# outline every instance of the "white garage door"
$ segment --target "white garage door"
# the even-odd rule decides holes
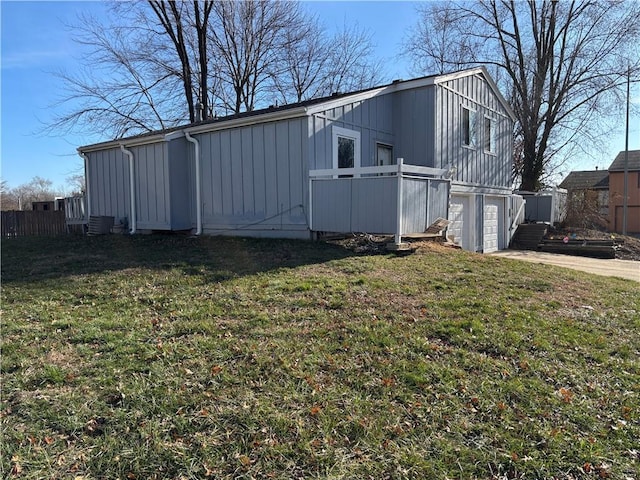
[[[503,222],[502,218],[503,206],[503,198],[493,198],[485,197],[483,220],[483,252],[486,253],[494,252],[502,248],[503,248],[501,238],[502,234],[500,228]]]
[[[470,250],[470,240],[469,230],[470,226],[469,215],[470,211],[469,202],[469,198],[464,196],[455,195],[451,197],[449,208],[449,219],[450,223],[448,229],[447,235],[453,238],[454,243],[459,245],[466,250]]]

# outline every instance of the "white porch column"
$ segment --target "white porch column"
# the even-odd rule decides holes
[[[397,175],[397,221],[395,239],[395,245],[401,245],[402,227],[403,229],[402,220],[402,200],[403,196],[402,185],[402,174],[403,158],[399,157],[397,160],[397,168],[398,166]]]

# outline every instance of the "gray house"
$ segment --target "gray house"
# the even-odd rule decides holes
[[[438,217],[451,220],[448,233],[466,250],[487,252],[507,247],[516,213],[511,188],[513,113],[484,67],[448,74],[396,82],[380,87],[231,116],[154,133],[80,147],[78,151],[85,160],[89,216],[114,216],[116,223],[125,222],[132,233],[159,230],[191,230],[195,233],[258,236],[311,238],[322,232],[363,232],[395,235],[398,243],[403,235],[424,232]]]

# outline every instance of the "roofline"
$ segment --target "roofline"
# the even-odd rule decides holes
[[[77,152],[84,153],[98,151],[110,148],[119,148],[121,144],[127,147],[132,147],[146,145],[175,139],[183,137],[186,132],[194,134],[217,131],[235,127],[248,126],[260,123],[301,117],[307,115],[307,107],[299,107],[269,112],[238,118],[232,118],[228,120],[221,120],[217,122],[192,125],[186,125],[155,134],[138,137],[132,137],[113,140],[79,147]]]
[[[310,115],[356,101],[363,100],[400,91],[434,85],[456,79],[479,74],[483,75],[501,104],[515,123],[516,119],[513,111],[484,66],[480,66],[447,74],[429,76],[403,81],[395,81],[389,84],[360,91],[323,99],[317,99],[315,103],[302,102],[300,106],[280,109],[271,112],[267,110],[263,113],[198,124],[193,124],[177,127],[156,133],[113,140],[100,143],[81,146],[76,150],[80,153],[87,153],[112,148],[118,148],[122,145],[132,147],[156,143],[182,137],[185,131],[194,134],[217,131],[229,128],[254,125],[260,123],[297,118]]]
[[[481,74],[489,84],[494,93],[505,110],[506,110],[512,121],[516,122],[517,120],[515,113],[500,91],[497,85],[489,73],[486,67],[484,65],[477,67],[448,74],[439,75],[434,78],[434,83],[441,83],[471,75]]]
[[[609,172],[622,173],[626,172],[624,166],[621,167],[617,168],[609,168],[607,171]],[[640,171],[640,166],[627,166],[627,167],[626,171],[631,172],[633,172]]]
[[[122,145],[129,147],[137,146],[155,143],[162,141],[167,141],[167,137],[176,132],[171,130],[171,132],[159,133],[151,135],[146,135],[142,137],[135,137],[116,139],[109,141],[78,147],[77,150],[80,154],[103,150],[113,148],[118,148]]]
[[[337,107],[355,100],[363,100],[377,96],[407,90],[429,86],[473,75],[481,74],[489,84],[491,88],[501,104],[508,114],[512,121],[517,121],[515,114],[484,66],[480,66],[447,74],[434,75],[403,81],[395,81],[387,85],[345,95],[333,100],[329,98],[325,101],[315,104],[308,109],[310,114],[317,113],[324,110]]]

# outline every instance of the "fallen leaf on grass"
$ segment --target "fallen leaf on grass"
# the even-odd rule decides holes
[[[218,365],[216,365],[211,368],[211,374],[213,375],[217,375],[222,371],[222,367]]]
[[[314,416],[318,415],[321,411],[321,407],[317,406],[313,406],[312,408],[311,406],[310,413],[313,417]]]
[[[555,393],[566,403],[571,403],[574,394],[573,393],[570,389],[565,388],[561,388]]]
[[[393,386],[395,382],[393,378],[386,377],[381,379],[383,385],[387,387]]]

